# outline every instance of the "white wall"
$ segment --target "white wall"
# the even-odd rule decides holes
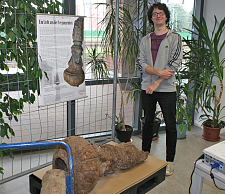
[[[224,12],[225,8],[225,1],[223,0],[205,0],[204,3],[204,8],[203,17],[205,18],[208,28],[209,32],[212,32],[214,25],[214,15],[216,16],[218,21],[221,21],[225,16]],[[195,116],[194,125],[198,126],[200,127],[202,122],[199,122],[199,114],[196,114]],[[222,103],[221,106],[224,106],[225,104],[225,92],[224,90],[221,102]],[[225,46],[221,53],[220,58],[221,59],[225,58]],[[225,32],[222,34],[222,38],[221,43],[225,38]],[[225,116],[225,110],[223,110],[221,117],[224,116]],[[224,73],[224,81],[223,83],[225,88],[225,71]],[[225,120],[224,118],[223,120]]]

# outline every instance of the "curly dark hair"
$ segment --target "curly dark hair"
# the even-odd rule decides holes
[[[167,6],[166,5],[166,4],[158,2],[156,3],[154,3],[148,10],[147,14],[149,22],[149,23],[153,24],[152,17],[152,13],[154,9],[155,8],[159,8],[157,9],[163,10],[166,15],[167,18],[166,23],[167,24],[169,22],[170,18],[170,13]]]

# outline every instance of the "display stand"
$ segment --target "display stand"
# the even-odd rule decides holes
[[[121,170],[111,175],[106,176],[101,178],[97,183],[94,189],[89,194],[114,194],[118,193],[127,194],[143,194],[150,190],[165,180],[165,175],[167,162],[161,160],[153,157],[149,156],[147,160],[139,164],[132,168],[125,170]],[[30,190],[31,194],[35,194],[40,193],[41,187],[41,182],[42,178],[47,170],[51,170],[52,166],[47,167],[42,169],[34,172],[29,176],[30,186]]]
[[[192,180],[191,193],[196,194],[200,194],[202,193],[202,189],[203,183],[204,178],[212,182],[214,182],[213,181],[210,176],[210,172],[211,168],[210,166],[205,164],[200,160],[198,161],[197,161],[195,169]],[[223,189],[225,189],[225,174],[221,172],[216,169],[213,169],[212,172],[215,178],[215,182],[217,186]]]

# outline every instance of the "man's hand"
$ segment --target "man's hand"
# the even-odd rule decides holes
[[[160,77],[164,79],[169,79],[172,75],[173,77],[173,74],[174,70],[167,69],[163,69],[165,70],[159,71]]]
[[[146,94],[152,94],[158,87],[158,85],[154,83],[150,85],[149,85],[146,90]]]

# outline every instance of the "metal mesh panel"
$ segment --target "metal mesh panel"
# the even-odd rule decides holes
[[[87,87],[86,86],[88,96],[90,96],[86,99],[78,100],[76,102],[76,126],[75,130],[77,135],[94,133],[103,132],[111,130],[111,125],[112,121],[111,119],[112,111],[113,85],[111,84],[107,84],[105,85],[94,85]],[[132,125],[133,113],[133,105],[132,103],[128,103],[126,107],[126,122],[128,125]],[[117,95],[117,108],[116,112],[119,113],[120,109],[120,101],[121,103],[120,94]],[[118,93],[119,93],[119,89],[118,88]]]
[[[9,138],[0,138],[0,143],[18,143],[40,141],[65,138],[68,134],[67,127],[68,118],[67,111],[67,102],[41,107],[39,105],[40,98],[36,91],[33,95],[37,98],[34,103],[28,103],[24,104],[22,114],[18,115],[18,121],[12,120],[8,121],[9,126],[15,131],[15,137],[8,132]],[[109,82],[111,84],[106,84],[90,85],[86,86],[86,91],[87,97],[82,99],[75,100],[75,128],[70,130],[75,130],[75,135],[81,135],[85,137],[90,137],[96,134],[99,136],[110,134],[112,121],[111,117],[112,113],[113,85]],[[33,149],[13,150],[14,159],[11,158],[5,155],[0,158],[0,167],[4,167],[4,175],[0,175],[0,184],[6,181],[13,179],[40,167],[47,165],[52,161],[53,148],[51,147],[45,149]],[[88,24],[88,29],[84,31],[85,39],[83,45],[84,49],[83,58],[84,65],[90,60],[87,56],[87,52],[86,48],[96,45],[100,45],[100,40],[96,33],[97,27],[97,23],[101,20],[100,16],[104,14],[104,9],[96,9],[96,5],[92,5],[96,2],[89,0],[91,1],[82,1],[83,5],[89,4],[90,11],[84,6],[81,8],[87,12],[78,13],[79,8],[77,5],[77,15],[83,15],[87,16],[85,19]],[[3,97],[6,94],[18,100],[22,97],[22,92],[20,86],[20,80],[17,78],[14,83],[15,88],[13,92],[9,87],[9,81],[16,72],[22,72],[15,60],[8,60],[4,62],[9,67],[9,71],[0,71],[6,78],[5,88],[3,93]],[[133,104],[129,103],[126,107],[126,123],[132,126],[133,112]],[[25,54],[27,63],[24,64],[28,70],[30,68],[28,50],[31,49],[27,41],[22,50]],[[14,25],[16,25],[17,17],[27,14],[26,5],[23,12],[18,14],[15,8],[15,21]],[[119,113],[120,105],[120,93],[118,89],[117,96],[117,108],[116,112]],[[29,88],[33,81],[28,79],[29,77],[29,70],[26,75],[27,88]],[[86,78],[91,78],[93,77],[90,71],[86,71]],[[42,7],[42,12],[48,13],[50,11]],[[11,1],[16,5],[20,5],[18,0]],[[5,51],[8,49],[13,49],[6,47],[0,50]],[[0,34],[5,37],[6,30]],[[7,120],[7,116],[3,114],[3,119]],[[29,30],[28,29],[25,22],[25,31]],[[96,4],[103,1],[97,0]],[[17,44],[15,48],[19,48]],[[15,59],[18,59],[16,55]]]
[[[67,104],[66,102],[43,107],[38,107],[38,101],[31,105],[26,103],[23,113],[19,117],[19,122],[11,121],[10,126],[15,130],[15,137],[11,135],[9,139],[1,139],[1,142],[10,143],[16,143],[45,140],[50,139],[56,139],[65,138],[67,135]],[[111,134],[106,131],[111,132],[111,127],[112,119],[111,121],[112,109],[112,91],[113,87],[112,84],[107,84],[103,85],[92,85],[86,87],[88,97],[81,99],[75,101],[75,134],[84,136],[85,137],[93,137],[97,132],[97,136],[107,135]],[[0,159],[0,166],[4,168],[5,175],[1,178],[5,178],[30,169],[45,164],[52,161],[52,156],[53,150],[49,148],[47,151],[39,150],[32,150],[14,151],[14,159],[5,156]],[[125,108],[126,114],[126,124],[132,125],[133,115],[133,103],[128,103]],[[117,103],[117,108],[116,112],[119,113],[120,105],[120,96],[118,90]],[[13,94],[17,94],[17,92],[9,92]]]

